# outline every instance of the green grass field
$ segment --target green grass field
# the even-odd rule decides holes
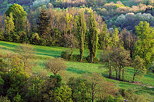
[[[73,62],[67,61],[67,67],[66,71],[62,72],[61,74],[64,80],[65,81],[66,81],[71,77],[79,77],[86,73],[95,73],[93,72],[99,73],[103,75],[106,75],[107,72],[105,67],[101,64],[84,63],[78,62]],[[48,58],[60,57],[62,51],[67,50],[67,48],[59,47],[55,47],[39,46],[33,45],[35,52],[37,57],[31,61],[33,61],[35,64],[35,68],[34,66],[33,71],[34,73],[43,72],[50,74],[51,74],[46,71],[44,67],[44,64]],[[115,83],[117,87],[128,89],[134,89],[138,94],[142,94],[147,95],[154,98],[154,88],[148,88],[148,86],[150,87],[154,87],[154,74],[150,73],[149,73],[143,77],[139,79],[136,80],[139,81],[143,83],[143,85],[139,85],[126,82],[116,81],[118,80],[107,79],[106,77],[106,80],[110,81]],[[0,41],[0,53],[5,53],[3,54],[10,53],[14,53],[15,48],[21,44],[16,43]],[[125,78],[129,80],[133,79],[132,78],[133,70],[132,68],[128,68],[126,74]],[[79,52],[76,48],[74,51],[74,54],[78,54]],[[88,50],[86,50],[85,53],[85,55],[88,55]],[[98,56],[99,56],[101,51],[98,51]]]

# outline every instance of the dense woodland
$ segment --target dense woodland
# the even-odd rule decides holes
[[[2,0],[0,3],[0,40],[9,42],[24,43],[15,48],[15,53],[0,54],[0,102],[128,102],[153,102],[154,99],[133,92],[133,90],[129,90],[117,88],[115,83],[106,80],[106,78],[130,83],[135,83],[139,77],[142,77],[146,74],[154,74],[154,4],[153,0],[125,0],[121,1],[111,0]],[[68,81],[63,81],[63,78],[59,72],[67,68],[66,61],[85,63],[96,63],[101,64],[106,67],[107,72],[106,76],[101,75],[101,73],[88,73],[78,78],[74,77],[69,78]],[[29,60],[32,59],[36,59],[35,51],[30,44],[37,45],[54,47],[55,46],[69,48],[62,52],[60,58],[49,58],[44,64],[44,66],[51,74],[37,73],[33,73],[32,69],[36,65]],[[133,68],[131,79],[131,81],[125,77],[127,72],[130,67]],[[78,49],[79,54],[74,54],[74,50]],[[88,54],[84,54],[86,50],[88,50]],[[152,97],[154,94],[151,94]]]

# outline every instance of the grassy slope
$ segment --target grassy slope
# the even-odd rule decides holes
[[[61,73],[61,74],[66,82],[70,77],[78,77],[84,74],[85,73],[91,73],[95,72],[104,74],[105,76],[106,72],[105,67],[102,66],[104,65],[98,64],[85,63],[75,62],[67,62],[67,68],[65,72],[66,73]],[[33,68],[33,70],[35,73],[40,72],[46,72],[46,70],[44,68],[44,62],[46,62],[47,58],[54,57],[60,57],[61,52],[67,49],[67,48],[58,47],[54,47],[38,46],[34,45],[34,48],[37,56],[35,60],[32,61],[37,65]],[[148,88],[138,85],[125,82],[121,82],[116,80],[107,79],[105,79],[113,82],[118,86],[116,87],[126,88],[126,89],[130,88],[136,90],[137,90],[138,93],[143,94],[147,93],[151,95],[152,96],[154,96],[154,88]],[[16,46],[20,44],[15,43],[0,41],[0,53],[2,53],[13,52]],[[137,80],[139,80],[144,84],[151,86],[154,86],[154,74],[149,74],[147,75],[146,75],[140,79]],[[130,68],[128,68],[128,72],[126,74],[126,78],[130,80],[131,80],[132,76],[132,71],[134,71]],[[74,52],[76,55],[78,52],[78,50],[76,48]],[[89,51],[85,51],[86,56],[87,54],[87,52]],[[101,52],[100,50],[99,52]]]

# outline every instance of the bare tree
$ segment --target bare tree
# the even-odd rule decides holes
[[[60,58],[52,58],[54,59],[49,59],[46,64],[46,68],[50,71],[55,75],[60,71],[66,69],[66,65],[64,60]]]

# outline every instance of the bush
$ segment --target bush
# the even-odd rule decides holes
[[[71,61],[80,61],[80,55],[72,55],[70,58]]]
[[[7,97],[0,96],[0,102],[11,102],[10,99],[9,101]]]
[[[72,59],[71,56],[72,58],[72,53],[74,53],[70,50],[65,50],[67,51],[63,51],[61,54],[61,57],[64,59],[68,60]]]

